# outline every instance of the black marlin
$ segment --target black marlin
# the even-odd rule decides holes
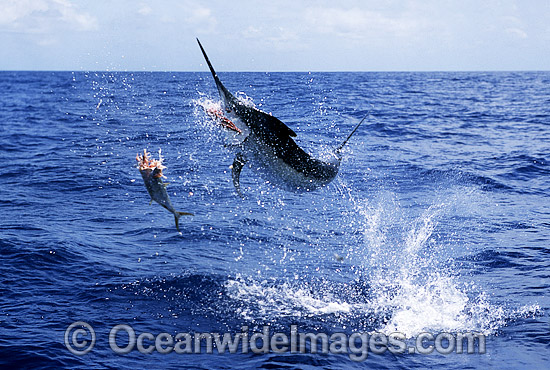
[[[280,120],[273,116],[245,103],[234,96],[221,82],[199,40],[196,39],[211,72],[223,104],[223,108],[228,118],[222,117],[221,125],[238,132],[239,142],[237,146],[237,153],[232,166],[232,179],[237,192],[241,195],[240,186],[240,172],[247,162],[253,163],[255,168],[265,175],[266,179],[279,187],[289,191],[300,192],[310,191],[328,184],[334,179],[338,172],[341,160],[340,151],[366,118],[366,115],[341,145],[333,152],[333,157],[329,162],[314,158],[297,145],[292,138],[297,136],[295,132]],[[221,112],[215,114],[220,117]]]

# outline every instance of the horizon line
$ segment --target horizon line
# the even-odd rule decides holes
[[[291,70],[277,70],[271,71],[249,70],[240,70],[233,71],[221,70],[216,72],[223,73],[309,73],[502,73],[525,72],[550,72],[550,69],[519,69],[515,70],[511,69],[502,69],[488,70],[478,69],[450,70],[443,69],[439,70]],[[0,72],[63,72],[104,73],[211,73],[206,70],[132,70],[122,70],[114,69],[96,70],[92,69],[88,70],[84,69],[75,70],[61,69],[0,69]]]

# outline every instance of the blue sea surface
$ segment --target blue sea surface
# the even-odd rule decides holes
[[[296,142],[315,157],[326,158],[368,111],[371,115],[346,146],[339,174],[329,186],[299,195],[278,189],[246,167],[241,177],[244,199],[236,195],[231,179],[232,152],[225,147],[220,131],[203,112],[205,102],[218,102],[217,91],[209,73],[37,72],[0,72],[0,187],[0,368],[188,369],[343,369],[354,368],[387,369],[441,368],[550,369],[550,72],[394,73],[220,73],[226,87],[282,120],[298,134]],[[362,361],[352,361],[348,353],[244,353],[175,353],[114,353],[109,343],[109,331],[119,324],[131,325],[136,334],[220,333],[261,332],[268,325],[271,333],[288,333],[295,324],[299,331],[318,334],[401,333],[409,345],[424,333],[480,333],[486,336],[486,353],[371,353]],[[149,198],[134,159],[145,148],[156,157],[162,148],[170,198],[177,210],[195,213],[180,219],[181,234],[175,228],[173,216]],[[70,353],[65,338],[67,328],[75,321],[87,322],[95,331],[95,346],[85,355]],[[91,341],[91,336],[79,332],[67,338]],[[121,333],[116,342],[122,347],[126,338]]]

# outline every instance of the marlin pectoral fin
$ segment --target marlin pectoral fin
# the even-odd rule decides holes
[[[149,205],[151,206],[153,201],[153,200],[151,197]]]
[[[241,154],[237,154],[234,160],[232,167],[232,177],[234,186],[236,190],[236,191],[240,197],[243,197],[243,195],[240,188],[240,173],[246,162],[242,155]]]

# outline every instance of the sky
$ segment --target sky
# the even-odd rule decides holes
[[[0,0],[0,70],[193,71],[205,71],[206,67],[195,38],[199,37],[217,71],[449,71],[550,70],[550,0],[341,0],[335,1],[265,0],[154,0]]]

